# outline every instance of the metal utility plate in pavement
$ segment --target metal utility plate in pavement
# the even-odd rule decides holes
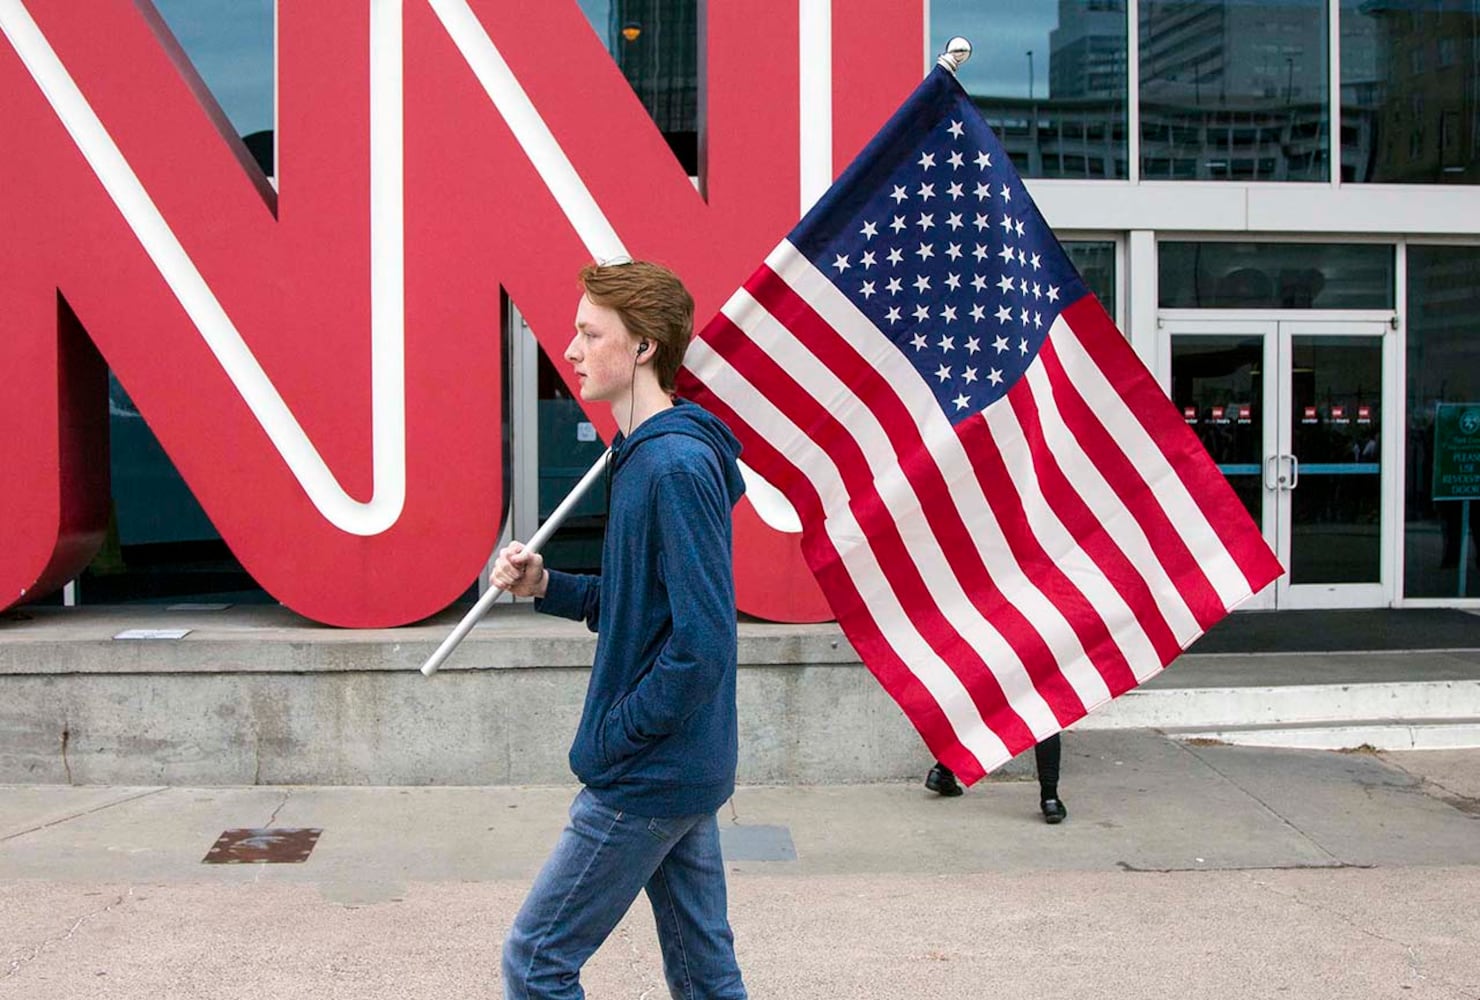
[[[262,829],[236,829],[224,831],[201,862],[207,864],[285,863],[300,863],[307,860],[322,832],[321,828],[266,828]]]
[[[776,825],[736,825],[721,827],[721,847],[723,857],[729,861],[797,861],[797,854],[788,827]]]

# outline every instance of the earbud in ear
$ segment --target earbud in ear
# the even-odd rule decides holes
[[[649,342],[643,341],[639,346],[636,352],[637,355],[640,355],[646,352],[649,348]]]

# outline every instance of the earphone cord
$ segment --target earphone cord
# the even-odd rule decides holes
[[[638,348],[634,356],[634,360],[629,387],[629,416],[625,436],[630,438],[635,408],[635,377],[638,359],[647,349],[647,344],[645,340]]]

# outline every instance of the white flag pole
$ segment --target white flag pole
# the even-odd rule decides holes
[[[610,453],[608,448],[569,493],[526,545],[526,551],[537,553],[568,516],[570,512],[589,490],[603,471]],[[504,591],[500,588],[490,587],[419,670],[428,677],[435,673]]]

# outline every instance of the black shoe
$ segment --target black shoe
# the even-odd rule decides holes
[[[931,768],[924,782],[927,789],[943,797],[954,797],[962,795],[964,790],[957,780],[953,772],[943,764],[938,763]]]
[[[1041,809],[1046,823],[1051,825],[1060,823],[1067,817],[1067,809],[1061,801],[1055,797],[1041,801]]]

